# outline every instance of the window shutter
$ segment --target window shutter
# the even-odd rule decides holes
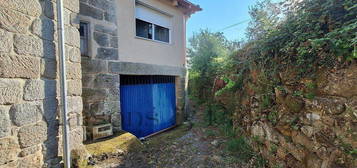
[[[154,10],[139,4],[136,4],[136,18],[140,19],[141,20],[155,24],[163,27],[171,29],[172,28],[171,17],[171,16],[166,15],[158,11],[156,11]]]

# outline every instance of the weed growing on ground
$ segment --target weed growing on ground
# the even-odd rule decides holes
[[[255,153],[245,137],[241,136],[240,137],[228,140],[226,144],[226,150],[229,152],[235,153],[239,161],[246,163],[255,156]]]
[[[213,137],[217,136],[217,132],[213,130],[212,130],[209,129],[205,131],[206,136],[209,137]]]

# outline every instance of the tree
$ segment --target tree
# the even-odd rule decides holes
[[[223,34],[219,32],[213,33],[207,30],[202,30],[197,34],[193,35],[193,37],[189,39],[190,47],[188,48],[188,52],[190,72],[191,88],[195,95],[199,97],[204,99],[208,97],[212,88],[215,77],[220,75],[224,69],[226,60],[229,56],[239,45],[235,42],[231,42],[226,39]]]

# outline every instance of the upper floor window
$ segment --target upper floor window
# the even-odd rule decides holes
[[[136,36],[145,38],[150,39],[152,39],[153,29],[152,31],[153,24],[139,19],[136,19]]]
[[[170,43],[171,39],[171,16],[165,13],[145,6],[137,3],[136,6],[136,36],[139,37],[161,42]]]

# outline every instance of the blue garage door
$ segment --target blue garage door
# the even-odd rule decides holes
[[[171,76],[133,76],[121,75],[120,88],[121,107],[122,123],[123,129],[141,138],[175,125],[176,121],[176,106],[175,83],[175,77]]]

